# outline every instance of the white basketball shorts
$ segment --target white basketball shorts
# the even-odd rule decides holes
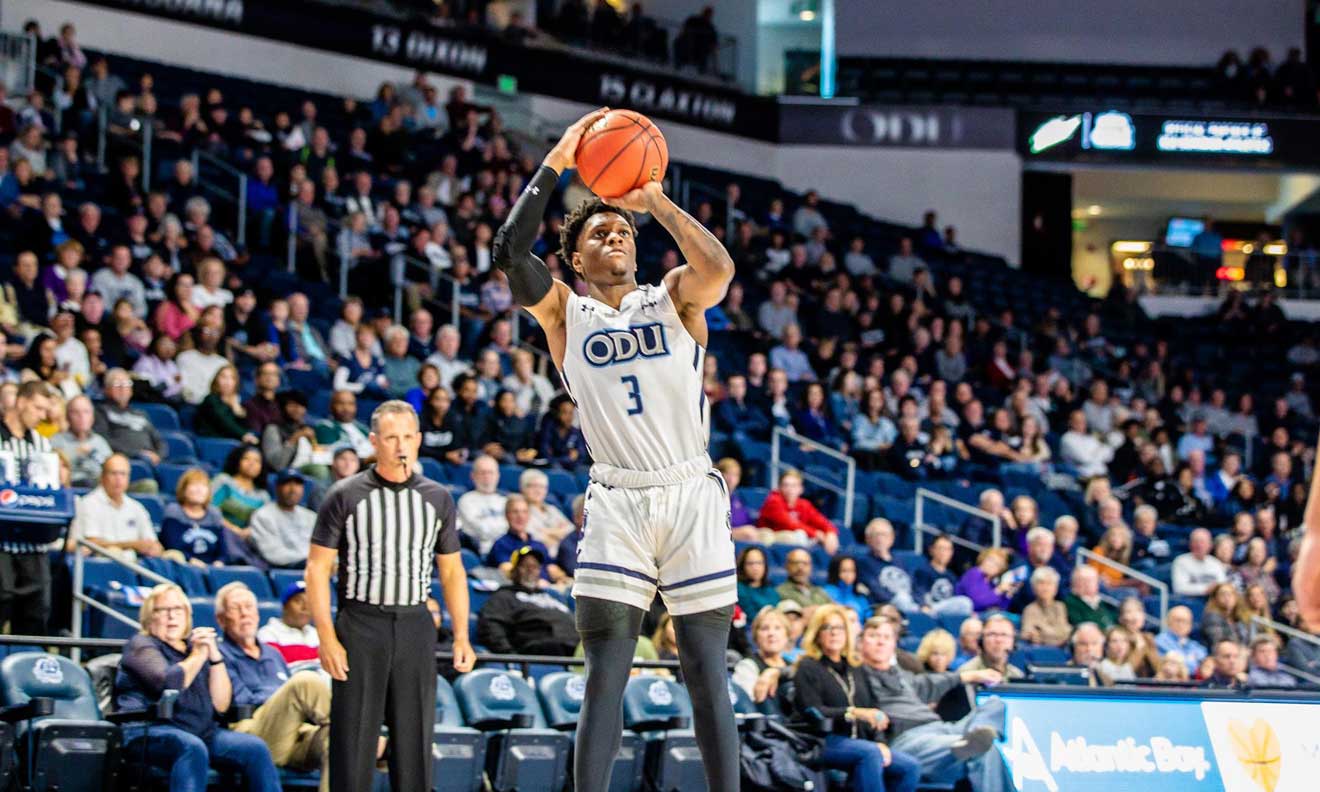
[[[579,544],[573,596],[595,597],[649,609],[658,590],[672,615],[697,613],[734,604],[737,600],[734,548],[731,536],[728,491],[721,474],[713,468],[681,482],[654,486],[628,487],[607,484],[598,479],[595,467],[585,498],[583,536]]]

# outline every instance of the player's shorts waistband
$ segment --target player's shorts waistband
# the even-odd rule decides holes
[[[709,454],[703,454],[667,468],[649,471],[627,469],[596,461],[590,468],[590,480],[610,487],[633,488],[673,485],[707,474],[713,467]]]

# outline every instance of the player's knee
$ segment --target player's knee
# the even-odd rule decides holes
[[[591,597],[577,597],[576,616],[577,627],[584,643],[601,640],[634,639],[639,635],[644,612],[640,609],[628,604]]]

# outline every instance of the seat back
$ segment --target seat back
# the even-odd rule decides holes
[[[209,576],[212,589],[212,593],[218,592],[221,587],[232,582],[242,582],[250,589],[259,601],[277,599],[277,592],[273,591],[268,577],[263,571],[255,567],[239,565],[235,566],[213,567],[209,570]]]
[[[239,441],[225,438],[205,437],[199,437],[195,442],[197,453],[201,460],[214,466],[218,469],[222,466],[227,456],[232,450],[240,445]]]
[[[691,718],[692,710],[689,695],[681,685],[669,678],[649,675],[641,675],[632,678],[626,686],[624,696],[624,720],[626,728],[631,728],[636,724],[668,720],[675,717]]]
[[[100,721],[102,717],[95,690],[88,674],[81,666],[66,658],[41,652],[22,652],[9,655],[0,661],[0,705],[11,706],[26,704],[31,698],[42,697],[54,699],[53,718],[81,721]]]
[[[206,572],[194,566],[159,558],[142,557],[137,560],[147,569],[158,574],[179,585],[189,597],[203,597],[209,593],[209,589]],[[150,580],[143,583],[150,585]]]
[[[453,688],[467,724],[476,724],[486,721],[507,719],[519,714],[531,715],[534,728],[546,729],[546,721],[535,693],[526,681],[507,672],[493,669],[478,669],[460,677]]]
[[[137,578],[136,574],[119,564],[107,559],[94,557],[85,557],[83,561],[83,585],[85,590],[109,590],[112,582],[118,582],[125,585],[137,585]]]
[[[747,692],[730,678],[727,683],[730,702],[736,715],[754,715],[760,712],[756,704]]]
[[[437,676],[435,710],[435,728],[458,728],[464,726],[461,712],[452,685],[442,676]]]
[[[539,681],[538,690],[548,725],[552,728],[562,728],[567,724],[579,721],[581,708],[586,692],[585,677],[579,673],[563,671],[545,675]]]
[[[149,403],[136,403],[132,405],[146,414],[158,431],[177,431],[181,429],[180,419],[175,409],[167,404]]]

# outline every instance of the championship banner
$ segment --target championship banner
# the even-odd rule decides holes
[[[1005,740],[997,746],[1005,763],[1008,787],[1019,792],[1146,792],[1170,792],[1174,790],[1223,790],[1227,792],[1312,792],[1320,787],[1320,700],[1272,701],[1237,698],[1201,699],[1173,694],[1166,696],[1017,694],[1003,687],[993,692],[1006,703]]]

